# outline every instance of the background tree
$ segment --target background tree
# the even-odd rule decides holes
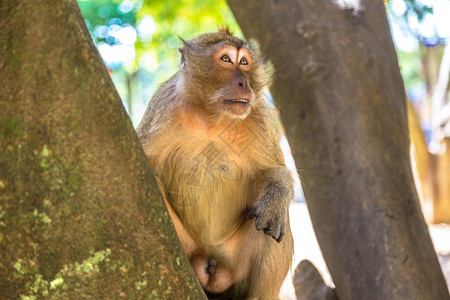
[[[139,299],[146,298],[163,299],[202,299],[204,295],[181,248],[144,153],[131,124],[111,81],[95,49],[75,1],[24,0],[20,1],[5,0],[0,2],[0,44],[2,48],[0,59],[0,299]]]
[[[308,207],[319,243],[336,286],[339,299],[399,299],[409,298],[432,299],[450,299],[419,205],[409,163],[409,144],[404,90],[395,51],[391,40],[383,2],[370,0],[352,1],[301,0],[285,2],[228,0],[229,4],[247,38],[256,38],[263,51],[272,61],[277,75],[271,91],[283,111],[282,117],[295,159],[299,166]]]

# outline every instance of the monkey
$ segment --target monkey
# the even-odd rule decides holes
[[[272,77],[271,69],[253,45],[233,35],[228,28],[224,27],[213,33],[206,33],[187,41],[182,40],[180,69],[158,89],[150,101],[136,130],[155,176],[184,251],[196,276],[210,299],[278,299],[279,291],[290,266],[293,254],[293,241],[289,225],[288,207],[293,197],[293,177],[285,164],[272,118],[263,99],[263,89],[270,84]]]

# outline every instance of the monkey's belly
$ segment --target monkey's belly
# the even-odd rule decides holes
[[[194,236],[199,238],[197,242],[205,247],[212,246],[216,246],[222,243],[243,223],[247,220],[246,216],[248,212],[248,208],[242,194],[238,191],[228,190],[215,185],[210,188],[181,187],[175,196],[174,193],[169,193],[170,201],[174,209],[177,213],[186,229]]]
[[[168,200],[180,218],[187,231],[197,238],[197,242],[202,246],[207,248],[217,246],[224,242],[239,226],[247,220],[246,216],[250,207],[252,195],[252,189],[249,181],[244,178],[235,170],[230,173],[228,168],[212,169],[203,168],[195,170],[188,175],[184,174],[180,174],[174,178],[184,178],[184,180],[170,186],[167,192]]]

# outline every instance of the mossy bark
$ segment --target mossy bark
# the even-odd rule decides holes
[[[0,299],[201,299],[204,295],[183,252],[144,153],[118,95],[92,42],[75,0],[54,1],[48,0],[3,0],[0,6],[0,136]]]
[[[404,90],[394,47],[391,39],[383,1],[363,0],[357,1],[301,0],[282,1],[264,0],[227,0],[246,37],[258,41],[263,52],[273,63],[276,75],[271,91],[280,108],[282,120],[298,167],[313,225],[324,256],[336,287],[338,299],[450,299],[448,291],[421,212],[410,168],[408,129]]]

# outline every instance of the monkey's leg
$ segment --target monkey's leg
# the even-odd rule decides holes
[[[268,300],[279,299],[279,295],[282,284],[292,263],[293,255],[293,239],[289,227],[287,227],[287,231],[282,242],[278,243],[273,239],[258,232],[257,233],[262,235],[264,239],[263,243],[258,247],[258,251],[255,254],[256,260],[253,266],[251,274],[250,290],[248,299],[253,299]]]
[[[273,239],[259,231],[255,230],[253,222],[247,220],[239,229],[224,245],[224,250],[229,259],[230,265],[234,278],[236,293],[235,299],[256,299],[267,300],[278,299],[278,295],[282,284],[291,264],[293,249],[293,242],[291,233],[288,226],[285,237],[282,242],[278,243]]]
[[[167,198],[167,194],[163,185],[159,178],[156,178],[157,182],[162,194],[170,216],[174,225],[176,231],[185,253],[188,258],[191,258],[193,254],[198,248],[198,246],[196,242],[189,232],[187,231],[176,212],[174,210]]]

